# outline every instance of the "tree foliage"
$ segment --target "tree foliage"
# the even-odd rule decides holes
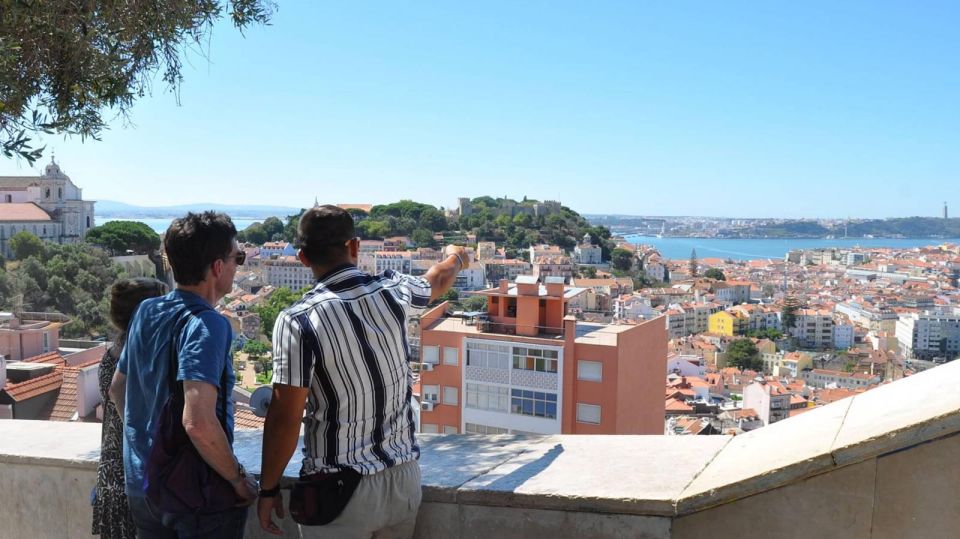
[[[470,295],[462,301],[462,305],[465,311],[483,312],[487,312],[487,297],[482,295]]]
[[[633,264],[634,254],[628,250],[620,248],[615,248],[611,254],[611,264],[613,268],[620,271],[627,272],[632,268]]]
[[[12,309],[15,297],[21,297],[23,310],[40,312],[57,311],[71,317],[71,321],[64,329],[64,336],[82,336],[104,335],[107,330],[107,316],[109,305],[108,288],[123,274],[120,266],[112,262],[106,252],[101,249],[85,243],[65,245],[42,242],[40,250],[23,259],[15,270],[7,272],[0,271],[0,310]]]
[[[130,250],[137,254],[151,254],[160,248],[160,236],[147,225],[136,221],[111,221],[89,230],[85,238],[86,242],[99,246],[116,255],[121,255]]]
[[[127,0],[101,0],[95,1],[51,0],[7,1],[0,2],[0,151],[6,157],[21,157],[32,163],[41,156],[43,148],[36,148],[33,138],[40,133],[59,133],[97,139],[106,126],[103,116],[108,111],[126,115],[137,99],[148,94],[158,71],[166,86],[176,94],[183,79],[181,73],[184,51],[203,48],[212,32],[213,23],[227,16],[238,29],[268,22],[274,10],[271,0],[155,0],[151,2],[134,2]]]
[[[18,260],[23,260],[33,256],[39,256],[44,250],[43,241],[33,234],[26,231],[21,231],[12,235],[8,242],[8,246],[14,252],[14,257]]]
[[[255,222],[245,229],[238,232],[237,239],[241,242],[245,242],[260,245],[270,241],[275,241],[284,239],[284,224],[278,217],[270,217],[261,222]]]
[[[276,320],[282,310],[286,309],[301,298],[311,288],[305,287],[297,292],[285,287],[281,287],[274,291],[266,301],[259,305],[255,306],[251,309],[259,315],[261,319],[261,328],[263,332],[268,338],[272,338],[272,334]]]
[[[736,340],[730,343],[726,351],[728,364],[735,366],[741,370],[751,370],[760,371],[763,367],[763,363],[759,351],[753,341],[747,338]]]
[[[270,350],[269,346],[265,343],[256,339],[250,339],[244,344],[243,351],[250,359],[256,360],[266,355]]]
[[[704,277],[720,281],[726,281],[726,277],[722,270],[715,268],[708,268],[704,273]]]
[[[692,249],[688,265],[688,271],[691,278],[697,277],[699,265],[697,255],[695,248]]]

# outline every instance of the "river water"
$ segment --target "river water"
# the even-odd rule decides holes
[[[960,239],[895,239],[873,238],[805,239],[722,239],[700,238],[660,238],[648,236],[628,235],[624,237],[632,244],[654,245],[663,256],[670,259],[689,259],[694,248],[698,258],[718,258],[738,260],[767,259],[782,259],[788,251],[798,249],[870,247],[906,248],[939,245],[945,243],[960,243]]]

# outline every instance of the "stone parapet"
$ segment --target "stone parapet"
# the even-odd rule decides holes
[[[950,537],[960,528],[960,481],[960,392],[956,391],[960,362],[954,362],[740,436],[526,436],[421,435],[424,501],[418,525],[417,537],[635,537],[688,539],[750,536],[759,529],[768,537]],[[0,420],[0,506],[8,516],[0,536],[21,537],[85,537],[90,516],[89,493],[95,479],[99,447],[99,425]],[[238,456],[251,471],[259,471],[261,432],[238,432],[235,445]],[[289,480],[297,476],[299,462],[292,462],[285,471]],[[262,537],[251,520],[248,537]],[[297,537],[296,528],[286,522],[288,536]]]

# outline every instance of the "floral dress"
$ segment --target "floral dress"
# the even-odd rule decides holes
[[[124,471],[122,450],[123,446],[122,420],[113,402],[109,400],[109,389],[120,354],[111,347],[102,358],[99,371],[99,386],[103,404],[102,443],[93,508],[92,534],[108,539],[135,539],[136,529],[129,508],[125,491]]]

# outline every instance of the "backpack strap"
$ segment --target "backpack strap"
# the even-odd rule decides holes
[[[178,350],[178,344],[183,331],[191,319],[206,311],[214,310],[208,306],[188,307],[184,306],[176,315],[169,348],[169,363],[168,382],[172,395],[177,395],[183,400],[183,382],[177,379],[179,369]],[[219,410],[218,417],[225,433],[226,429],[228,388],[226,388],[228,364],[225,363],[221,373],[220,384],[218,391]]]

